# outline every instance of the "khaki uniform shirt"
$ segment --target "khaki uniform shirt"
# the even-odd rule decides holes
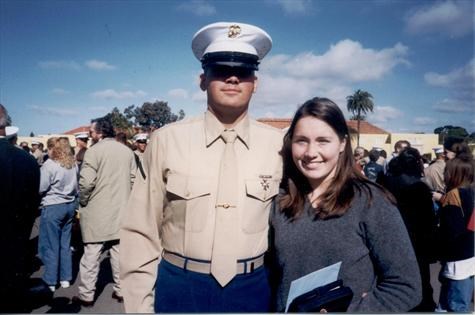
[[[225,145],[220,135],[225,128],[209,110],[201,117],[168,125],[154,132],[145,152],[144,163],[147,178],[138,177],[128,203],[126,216],[121,231],[121,283],[127,312],[153,312],[154,288],[160,256],[163,249],[196,259],[211,260],[215,221],[215,207],[219,183],[219,168]],[[282,175],[282,162],[279,153],[282,146],[282,131],[251,120],[247,116],[235,126],[238,137],[234,145],[238,163],[238,204],[234,210],[238,212],[239,219],[236,223],[239,227],[238,244],[235,248],[238,260],[257,256],[265,252],[268,246],[268,219],[272,199],[277,195]]]
[[[431,190],[441,192],[445,192],[444,169],[445,171],[445,161],[438,159],[423,171],[425,175],[424,180]]]

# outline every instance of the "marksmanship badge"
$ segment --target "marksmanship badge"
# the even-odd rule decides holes
[[[273,177],[269,175],[259,175],[259,177],[261,180],[261,182],[260,183],[264,191],[266,191],[270,188],[270,184],[269,180]]]
[[[234,38],[238,36],[241,32],[241,27],[235,24],[230,26],[229,25],[228,36],[230,38]]]

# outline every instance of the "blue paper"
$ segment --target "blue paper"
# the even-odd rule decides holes
[[[341,266],[341,261],[334,264],[318,270],[306,275],[291,282],[291,283],[287,300],[285,312],[288,312],[288,309],[291,303],[295,298],[316,288],[327,284],[336,281],[338,278],[339,271]]]

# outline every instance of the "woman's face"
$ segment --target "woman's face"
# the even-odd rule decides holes
[[[341,140],[331,126],[321,120],[311,116],[306,116],[297,122],[292,139],[292,157],[295,164],[299,170],[308,180],[312,188],[317,188],[322,182],[332,178],[335,174],[338,161],[340,157],[340,153],[344,151],[346,139]]]

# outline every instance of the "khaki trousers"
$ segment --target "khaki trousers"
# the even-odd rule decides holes
[[[113,290],[118,296],[122,296],[120,290],[120,280],[119,257],[119,240],[115,241],[96,243],[84,243],[84,253],[80,261],[79,278],[80,280],[78,288],[79,292],[79,298],[86,301],[93,301],[96,289],[96,284],[100,267],[100,255],[107,249],[109,249],[113,281],[114,281]]]

